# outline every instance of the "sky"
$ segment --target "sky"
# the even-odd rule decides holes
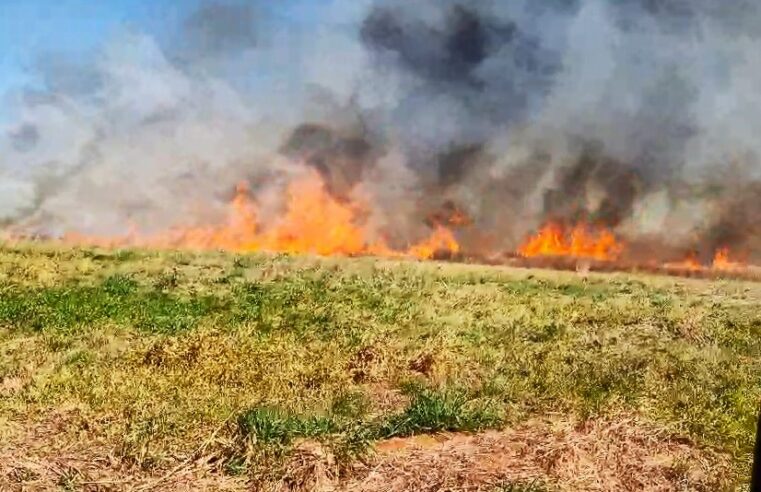
[[[73,59],[90,54],[110,36],[124,28],[135,29],[149,34],[160,42],[166,39],[188,14],[197,8],[203,0],[39,0],[0,0],[0,94],[26,83],[33,82],[33,67],[39,56],[62,55]],[[282,22],[317,23],[320,4],[330,4],[333,0],[280,0],[271,3],[263,0],[253,0],[262,5],[277,6],[275,18]]]

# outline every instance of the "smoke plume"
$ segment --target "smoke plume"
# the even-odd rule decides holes
[[[151,231],[182,223],[205,224],[219,220],[238,180],[248,180],[261,197],[271,197],[273,211],[288,177],[310,168],[317,171],[336,200],[346,201],[360,195],[373,206],[365,220],[392,242],[408,243],[439,222],[461,213],[469,219],[457,232],[465,250],[484,255],[513,250],[526,236],[546,221],[603,223],[634,245],[649,244],[646,254],[695,250],[705,256],[724,246],[761,260],[761,56],[761,4],[748,0],[565,0],[500,2],[496,0],[335,0],[315,9],[312,22],[296,19],[291,2],[268,6],[263,2],[215,2],[202,5],[160,40],[128,28],[116,33],[88,60],[68,60],[50,53],[39,53],[34,86],[18,88],[5,95],[10,121],[0,128],[0,220],[18,229],[54,236],[69,231],[116,235],[132,225]]]

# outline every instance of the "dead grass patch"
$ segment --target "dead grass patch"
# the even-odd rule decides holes
[[[78,432],[80,415],[74,410],[51,415],[43,422],[24,426],[14,425],[0,446],[0,491],[80,491],[95,492],[118,491],[142,492],[147,491],[164,491],[168,492],[194,490],[237,491],[250,490],[248,480],[241,476],[232,476],[221,473],[216,453],[200,451],[192,456],[174,463],[167,462],[148,470],[128,463],[113,450],[93,436],[81,436],[80,440],[73,438]]]
[[[225,473],[217,456],[202,449],[192,457],[148,470],[128,465],[107,448],[91,440],[75,445],[62,435],[78,416],[59,414],[46,424],[18,432],[0,448],[0,490],[174,491],[185,490],[259,490],[275,492],[359,492],[539,490],[566,491],[729,491],[732,478],[730,459],[630,416],[582,421],[560,418],[533,420],[513,429],[475,434],[439,434],[390,439],[379,443],[373,456],[365,463],[358,462],[347,468],[340,466],[330,450],[316,442],[304,441],[295,446],[276,478],[263,484],[255,477],[235,476]]]
[[[615,419],[602,419],[579,422],[563,419],[533,421],[513,430],[470,435],[421,436],[404,439],[394,439],[380,444],[374,463],[357,476],[342,485],[341,489],[352,492],[369,491],[390,492],[413,491],[470,491],[493,490],[506,484],[546,484],[547,490],[568,491],[679,491],[683,490],[716,491],[727,489],[729,481],[729,458],[699,448],[690,442],[677,438],[654,426],[639,421],[631,416]]]

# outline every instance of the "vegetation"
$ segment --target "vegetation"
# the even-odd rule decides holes
[[[96,443],[123,462],[147,471],[202,450],[214,454],[228,473],[247,473],[286,458],[303,440],[315,440],[332,449],[343,466],[364,458],[376,442],[390,438],[445,431],[477,431],[521,424],[532,418],[559,413],[583,418],[636,414],[704,447],[731,455],[733,481],[744,482],[752,446],[757,405],[761,396],[761,284],[725,281],[717,282],[630,275],[590,275],[449,264],[393,262],[369,259],[319,259],[282,256],[71,250],[33,244],[0,251],[0,437],[22,449],[24,432],[64,418],[58,439],[88,447]],[[502,490],[535,490],[519,485],[505,485]]]

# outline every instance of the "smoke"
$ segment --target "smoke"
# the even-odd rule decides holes
[[[204,5],[198,10],[189,16],[184,23],[185,32],[183,37],[184,45],[188,57],[192,59],[213,58],[252,49],[257,45],[259,35],[256,22],[257,16],[254,8],[250,5],[229,5],[212,3]]]
[[[149,231],[181,223],[208,223],[218,220],[236,182],[244,178],[271,194],[304,166],[316,169],[339,201],[361,194],[374,202],[368,222],[397,242],[407,242],[454,210],[471,216],[470,224],[458,232],[466,250],[483,254],[514,249],[524,236],[546,220],[602,222],[636,243],[638,239],[708,253],[718,247],[738,248],[751,257],[761,255],[761,161],[761,5],[749,0],[568,0],[500,2],[496,0],[333,0],[304,14],[295,3],[221,2],[202,4],[160,41],[135,30],[116,33],[91,59],[74,61],[42,53],[35,68],[39,83],[6,95],[13,120],[0,130],[0,220],[50,235],[69,231],[115,234],[134,223]]]

